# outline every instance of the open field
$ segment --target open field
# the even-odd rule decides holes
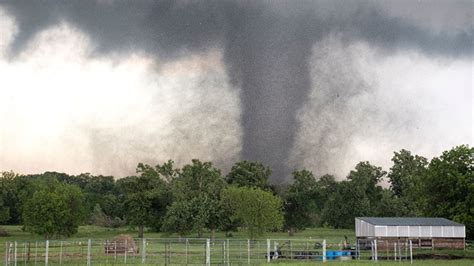
[[[276,239],[301,239],[305,238],[318,239],[325,239],[332,243],[342,242],[346,235],[352,244],[355,240],[355,234],[354,230],[346,229],[316,228],[312,228],[297,232],[291,237],[286,232],[277,232],[267,233],[259,239],[265,239],[269,238]],[[129,234],[134,237],[137,237],[138,232],[128,227],[115,228],[107,228],[89,225],[84,226],[80,226],[77,234],[69,238],[64,238],[60,240],[82,240],[91,238],[98,239],[110,239],[119,234]],[[2,226],[10,235],[6,237],[0,237],[0,241],[31,240],[44,240],[44,237],[25,232],[21,230],[22,226],[12,225],[4,225]],[[226,238],[233,239],[247,239],[246,233],[242,231],[237,232],[232,232],[232,237],[226,237],[224,232],[216,232],[216,239],[222,239]],[[176,234],[168,234],[152,232],[145,232],[144,238],[175,238],[180,236]],[[195,233],[184,236],[182,237],[196,238],[199,236]],[[211,233],[207,232],[200,237],[205,238],[209,238]]]
[[[104,247],[108,241],[120,234],[128,234],[136,238],[138,232],[127,227],[115,229],[105,228],[94,226],[80,226],[78,234],[70,238],[49,240],[49,264],[85,264],[89,255],[94,265],[121,264],[172,265],[186,264],[201,265],[206,262],[206,239],[210,236],[208,232],[200,238],[193,234],[180,238],[176,235],[166,235],[161,233],[147,232],[145,236],[146,240],[138,239],[134,240],[139,251],[135,254],[105,254]],[[271,262],[280,265],[316,265],[321,263],[322,248],[315,245],[325,239],[328,244],[328,250],[340,250],[344,235],[348,237],[350,244],[355,242],[354,230],[345,230],[322,228],[313,228],[296,233],[291,238],[285,232],[277,232],[269,233],[258,240],[249,242],[246,237],[245,232],[234,232],[232,237],[228,237],[222,232],[216,233],[216,240],[210,242],[209,255],[212,264],[229,265],[237,264],[242,265],[258,265],[266,263],[267,245],[270,238],[271,250],[276,244],[280,247],[285,246],[286,257],[290,253],[292,260],[283,257]],[[3,243],[0,247],[1,254],[5,254],[6,243],[10,241],[10,254],[12,254],[12,243],[17,242],[17,259],[22,264],[34,265],[44,263],[46,247],[44,238],[21,231],[21,226],[3,226],[11,236],[0,238]],[[464,259],[450,260],[414,260],[414,265],[474,265],[474,250],[436,250],[427,249],[416,251],[416,254],[447,254],[472,258],[468,260]],[[332,265],[371,265],[375,263],[369,260],[370,250],[362,252],[361,261],[327,261]],[[390,261],[379,260],[377,264],[384,265],[391,265],[410,264],[407,257],[401,262],[392,262],[393,254],[387,253]],[[88,251],[88,239],[92,240]],[[146,250],[145,259],[141,250]],[[386,255],[381,252],[379,256]]]

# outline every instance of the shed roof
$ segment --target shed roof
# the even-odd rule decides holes
[[[444,218],[424,217],[358,217],[356,218],[371,224],[375,225],[398,226],[464,226],[464,225]]]

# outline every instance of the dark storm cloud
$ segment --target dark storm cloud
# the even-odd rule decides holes
[[[90,35],[96,46],[96,56],[106,56],[110,53],[126,53],[139,50],[171,60],[214,47],[222,48],[228,75],[233,85],[240,88],[243,136],[241,159],[258,160],[270,165],[274,170],[274,180],[286,180],[291,168],[286,164],[300,126],[296,117],[297,112],[305,103],[311,88],[310,61],[313,47],[328,34],[340,34],[344,42],[364,41],[383,53],[392,53],[407,50],[415,50],[431,55],[450,57],[472,57],[472,25],[466,25],[463,30],[454,32],[439,32],[431,31],[409,20],[389,15],[382,5],[358,1],[95,1],[91,0],[71,1],[58,1],[54,0],[32,1],[15,0],[0,2],[17,20],[19,31],[11,47],[10,56],[14,58],[37,33],[64,20]],[[341,90],[333,95],[342,104],[353,96],[353,90]],[[331,135],[330,127],[324,134]],[[323,105],[320,112],[325,112]],[[466,1],[466,8],[470,7]]]

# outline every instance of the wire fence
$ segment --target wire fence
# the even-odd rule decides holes
[[[91,239],[80,241],[10,241],[5,243],[5,250],[4,265],[60,265],[64,264],[103,265],[138,264],[157,265],[254,265],[279,261],[286,261],[303,260],[315,262],[350,260],[376,260],[413,261],[423,254],[427,254],[431,250],[415,248],[411,241],[385,242],[375,240],[358,243],[353,246],[336,243],[330,243],[322,239],[276,239],[250,240],[182,238],[164,239],[136,239],[131,238],[120,241],[100,240]]]

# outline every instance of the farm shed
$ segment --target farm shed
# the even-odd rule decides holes
[[[398,243],[402,245],[406,245],[410,239],[414,247],[441,248],[452,248],[463,249],[465,245],[465,225],[443,218],[419,217],[414,218],[408,217],[357,217],[355,220],[356,236],[358,243],[366,243],[375,239],[381,247],[394,245],[392,243]]]

